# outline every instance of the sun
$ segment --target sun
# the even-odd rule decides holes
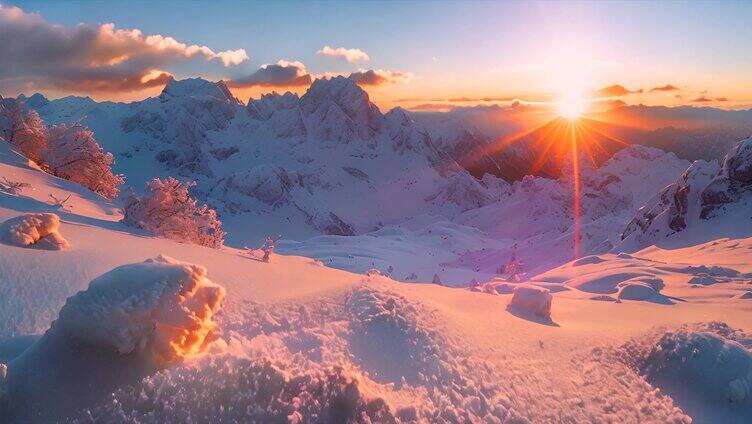
[[[569,120],[574,120],[578,118],[582,115],[585,110],[585,103],[583,99],[579,97],[575,96],[564,96],[557,104],[557,113],[561,116]]]

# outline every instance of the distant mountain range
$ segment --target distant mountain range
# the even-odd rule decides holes
[[[227,243],[237,246],[258,243],[264,235],[282,234],[288,239],[305,240],[319,235],[384,237],[383,230],[411,222],[411,237],[430,237],[438,219],[453,222],[455,234],[467,234],[466,240],[485,240],[485,247],[443,238],[453,256],[441,260],[442,267],[465,267],[490,274],[515,251],[532,269],[542,270],[571,259],[574,247],[571,131],[576,131],[582,182],[581,253],[606,251],[623,242],[618,238],[639,207],[682,174],[694,159],[718,160],[749,131],[751,111],[726,111],[709,108],[620,107],[607,112],[582,118],[574,125],[562,118],[530,117],[525,110],[503,107],[460,109],[444,113],[418,113],[396,108],[384,113],[370,101],[368,94],[349,78],[317,79],[304,95],[271,93],[242,104],[223,83],[199,79],[171,80],[159,96],[131,103],[97,102],[85,96],[49,100],[38,94],[21,100],[38,111],[47,124],[80,121],[92,129],[103,148],[116,156],[115,168],[137,192],[149,178],[172,176],[197,181],[194,196],[216,208],[228,233]],[[356,269],[381,260],[375,256],[372,260],[346,262],[341,267]],[[309,244],[298,253],[318,256],[318,247]],[[629,147],[636,144],[661,148],[669,154],[647,147]],[[394,248],[384,248],[383,255],[396,255]],[[414,228],[416,222],[427,222],[428,227]]]

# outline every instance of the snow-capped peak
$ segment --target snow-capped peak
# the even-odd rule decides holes
[[[370,102],[369,95],[351,79],[342,76],[329,79],[316,79],[300,100],[301,109],[308,122],[313,133],[317,138],[327,141],[348,142],[354,139],[370,139],[381,127],[383,120],[383,116],[377,106]]]
[[[160,99],[167,99],[173,97],[210,97],[230,103],[235,103],[240,104],[239,100],[233,96],[229,89],[223,81],[213,82],[200,78],[190,78],[181,80],[171,79],[166,85],[160,95]]]
[[[261,119],[265,120],[270,118],[275,111],[293,109],[299,106],[299,96],[296,94],[288,91],[283,94],[280,94],[276,92],[266,94],[262,94],[259,99],[249,99],[247,106],[248,111],[251,116],[256,119]]]

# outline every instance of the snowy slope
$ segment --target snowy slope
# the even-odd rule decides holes
[[[543,321],[509,305],[512,297],[430,285],[400,283],[374,273],[356,274],[329,268],[308,258],[275,255],[270,264],[230,247],[218,250],[153,238],[117,223],[119,216],[109,203],[75,185],[40,172],[0,144],[0,175],[32,184],[14,195],[0,192],[0,221],[31,211],[53,211],[61,216],[60,232],[72,245],[65,251],[45,251],[0,244],[0,363],[8,364],[8,378],[0,380],[0,421],[28,423],[73,420],[80,422],[203,422],[207,421],[306,422],[607,422],[748,422],[752,417],[749,365],[752,301],[744,297],[749,292],[751,239],[721,240],[673,251],[654,247],[632,254],[589,256],[530,279],[532,284],[549,289],[553,296],[551,321]],[[138,263],[161,254],[206,267],[208,278],[227,292],[216,316],[217,338],[202,350],[167,366],[146,367],[132,354],[118,354],[112,348],[55,330],[40,338],[60,312],[67,298],[86,288],[94,278],[121,265]],[[649,285],[662,297],[612,302],[590,299],[599,296],[618,297],[623,288]],[[80,313],[119,301],[89,295]],[[53,210],[47,201],[49,193],[70,198],[65,210]],[[451,232],[452,226],[427,219],[425,223]],[[72,315],[66,315],[64,328],[70,328]],[[690,361],[682,360],[688,351],[696,352]]]

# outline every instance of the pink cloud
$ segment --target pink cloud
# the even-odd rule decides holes
[[[361,70],[351,73],[349,77],[357,83],[361,85],[370,85],[374,86],[392,83],[392,84],[399,83],[409,83],[412,79],[414,77],[412,73],[407,72],[383,70],[377,69],[365,70],[361,69]]]
[[[147,36],[137,29],[118,29],[112,22],[96,26],[84,24],[68,27],[48,23],[38,14],[25,12],[18,7],[0,6],[0,89],[16,89],[20,87],[53,88],[84,92],[116,92],[131,91],[164,84],[169,78],[169,72],[159,71],[170,65],[197,58],[208,61],[218,60],[225,66],[236,65],[248,59],[247,53],[242,49],[216,52],[206,46],[185,44],[171,37],[157,34]]]
[[[281,60],[274,64],[267,64],[263,65],[255,72],[247,76],[231,80],[227,83],[232,87],[251,87],[255,86],[266,87],[282,87],[303,86],[310,85],[312,81],[312,77],[306,70],[304,64],[298,61],[291,61]]]

